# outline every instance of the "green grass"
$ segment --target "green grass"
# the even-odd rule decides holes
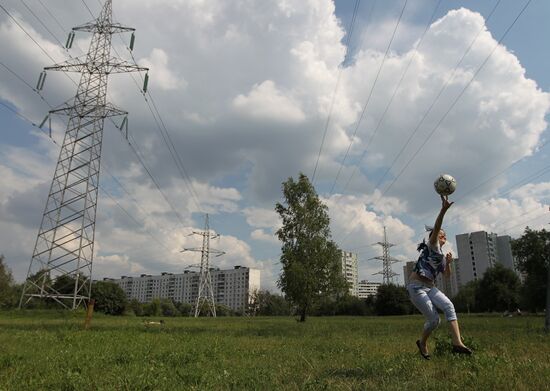
[[[304,325],[291,318],[220,318],[214,319],[166,318],[164,327],[146,328],[143,324],[144,318],[94,316],[91,330],[82,330],[83,314],[63,312],[0,312],[0,390],[216,390],[221,389],[244,390],[406,390],[452,389],[503,390],[550,390],[550,336],[543,333],[543,317],[506,318],[485,316],[463,316],[460,320],[464,337],[476,350],[472,357],[455,356],[450,351],[450,341],[444,321],[430,342],[432,361],[423,361],[414,346],[424,322],[420,316],[394,317],[355,317],[309,318]]]

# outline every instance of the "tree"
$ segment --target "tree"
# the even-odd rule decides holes
[[[256,311],[255,312],[256,315],[265,316],[286,316],[290,315],[290,306],[289,304],[282,295],[274,294],[266,290],[261,290],[254,293],[252,300],[252,304]]]
[[[411,314],[413,310],[412,304],[410,301],[406,288],[392,284],[384,284],[379,286],[376,297],[375,305],[376,315],[402,315]]]
[[[284,293],[288,301],[297,307],[301,322],[305,321],[307,313],[315,303],[323,296],[343,294],[348,288],[341,271],[341,257],[339,249],[331,239],[329,225],[328,209],[320,200],[309,180],[304,174],[300,173],[298,181],[291,178],[284,182],[282,187],[285,204],[277,203],[275,209],[282,221],[282,226],[277,232],[277,236],[282,243],[281,256],[282,272],[278,281],[278,285]]]
[[[194,308],[192,304],[183,302],[178,302],[180,303],[176,303],[176,307],[181,316],[186,316],[184,317],[190,316],[193,311],[193,307]]]
[[[25,295],[36,294],[40,292],[40,287],[45,286],[51,286],[52,282],[51,278],[48,272],[42,269],[31,275],[27,277],[26,287],[25,291]],[[54,300],[50,299],[30,300],[29,297],[22,297],[22,303],[27,309],[40,308],[44,309],[47,308],[54,308],[56,304]],[[23,287],[22,285],[19,297],[21,298]]]
[[[336,301],[337,306],[336,315],[364,316],[369,314],[367,306],[365,301],[357,297],[349,295],[345,295]]]
[[[143,312],[144,313],[142,302],[141,304],[137,299],[133,299],[129,302],[128,307],[129,308],[130,308],[136,316],[143,316]]]
[[[518,308],[520,287],[521,283],[515,272],[505,267],[501,264],[498,264],[486,270],[476,290],[476,297],[477,309],[481,311],[511,311]]]
[[[61,275],[56,278],[55,279],[52,287],[58,292],[62,294],[73,294],[75,287],[75,279],[73,276],[69,275]]]
[[[15,297],[16,293],[15,286],[11,271],[5,263],[5,259],[3,255],[0,255],[0,308],[10,308],[16,305],[17,298]]]
[[[156,298],[149,303],[144,304],[143,309],[143,315],[146,316],[160,316],[161,314],[161,306],[160,299]]]
[[[221,304],[216,304],[216,316],[218,317],[222,317],[231,316],[235,314],[235,312],[229,307],[225,305]]]
[[[458,293],[454,296],[452,301],[455,307],[456,311],[461,313],[468,312],[477,312],[476,299],[476,294],[479,284],[479,280],[472,280],[461,287]]]
[[[95,309],[106,314],[115,315],[122,315],[125,311],[128,305],[128,302],[125,294],[122,288],[114,282],[106,281],[98,281],[93,284],[92,289],[92,298],[95,299]]]
[[[179,312],[171,299],[167,298],[164,298],[160,300],[161,310],[162,316],[173,317],[179,315]]]
[[[531,230],[527,226],[522,237],[512,241],[512,251],[515,256],[518,270],[526,275],[522,292],[524,303],[528,305],[528,310],[535,311],[546,307],[545,330],[550,333],[550,232],[543,229],[541,231]],[[543,304],[546,297],[546,305]]]

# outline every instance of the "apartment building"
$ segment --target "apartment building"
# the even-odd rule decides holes
[[[458,257],[455,267],[457,271],[456,277],[458,288],[473,280],[480,279],[488,268],[495,266],[497,262],[508,268],[517,272],[514,266],[514,261],[511,249],[511,237],[506,235],[500,236],[494,233],[488,233],[484,231],[479,231],[475,232],[461,234],[456,236]]]
[[[161,275],[151,275],[143,274],[139,277],[133,277],[123,276],[119,279],[108,279],[121,287],[129,300],[135,299],[141,302],[149,302],[156,298],[168,298],[178,302],[194,304],[197,299],[199,283],[199,272],[185,271],[181,273],[161,273]],[[226,270],[210,269],[212,281],[213,293],[216,304],[222,304],[236,311],[245,310],[250,301],[251,295],[260,288],[260,270],[236,265],[233,269]]]
[[[352,296],[358,296],[358,261],[357,254],[351,252],[341,251],[342,272],[344,276],[350,287],[349,291]]]
[[[358,284],[358,294],[357,296],[362,299],[365,299],[371,296],[376,296],[379,286],[383,284],[379,282],[373,282],[365,280],[361,280]]]

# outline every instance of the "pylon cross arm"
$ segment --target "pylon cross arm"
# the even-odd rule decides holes
[[[95,118],[104,118],[111,117],[128,115],[128,112],[120,109],[116,107],[111,103],[107,103],[104,105],[98,105],[90,108],[86,110],[79,106],[69,106],[58,109],[52,110],[48,113],[53,114],[58,114],[71,115],[75,112],[82,118],[86,117]]]
[[[112,58],[105,62],[100,62],[98,63],[83,61],[77,58],[68,60],[64,63],[43,68],[47,70],[70,72],[78,72],[80,73],[86,71],[91,74],[104,74],[121,73],[141,71],[149,71],[148,67],[142,67],[127,61]]]
[[[148,71],[150,68],[140,66],[134,63],[131,63],[127,61],[115,58],[111,58],[106,65],[109,69],[108,73],[122,73],[129,72],[144,71]]]
[[[134,32],[136,28],[126,27],[118,23],[112,23],[107,25],[99,24],[95,21],[89,22],[79,26],[73,28],[72,30],[75,31],[92,32],[90,33],[99,32],[103,32],[107,34],[119,33],[128,32]]]

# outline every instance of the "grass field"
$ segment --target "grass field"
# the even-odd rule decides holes
[[[165,318],[165,326],[146,328],[143,323],[144,318],[95,316],[90,330],[82,330],[83,314],[65,312],[0,312],[0,390],[287,390],[353,390],[357,389],[388,390],[472,389],[483,390],[550,390],[550,336],[543,333],[543,317],[506,318],[486,316],[463,316],[460,320],[466,341],[476,350],[472,357],[455,356],[450,351],[450,341],[444,321],[431,341],[432,361],[423,361],[418,354],[415,343],[423,322],[420,316],[394,317],[355,317],[309,318],[303,325],[290,318]]]

